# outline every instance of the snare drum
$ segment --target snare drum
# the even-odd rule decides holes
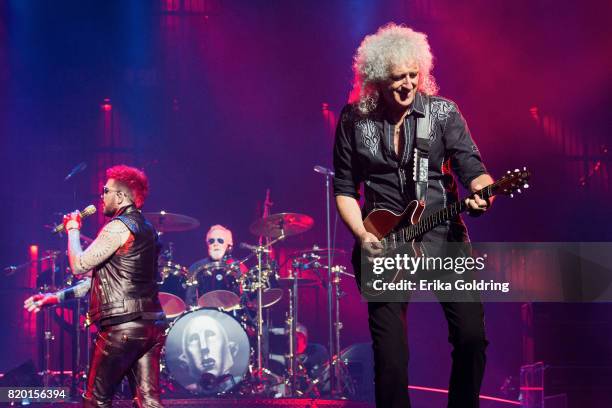
[[[239,322],[230,314],[214,309],[204,309],[186,312],[171,325],[167,335],[164,358],[167,369],[172,380],[195,395],[209,396],[227,393],[238,385],[244,378],[248,370],[251,350],[249,340],[246,332]]]

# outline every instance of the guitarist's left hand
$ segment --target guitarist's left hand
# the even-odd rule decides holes
[[[479,216],[485,213],[487,209],[491,206],[492,199],[486,200],[482,199],[478,194],[473,194],[473,197],[469,197],[465,199],[465,203],[468,209],[468,214],[475,217]],[[470,189],[474,192],[479,191],[488,185],[493,184],[493,179],[488,174],[484,174],[471,181],[470,185]]]

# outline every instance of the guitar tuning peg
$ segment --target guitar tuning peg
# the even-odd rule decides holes
[[[524,189],[528,189],[529,188],[529,184],[525,183],[523,186]]]

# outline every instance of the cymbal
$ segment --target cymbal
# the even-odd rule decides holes
[[[250,229],[251,233],[258,236],[263,236],[271,238],[277,238],[284,234],[286,236],[290,236],[302,233],[312,228],[314,221],[311,216],[297,213],[278,213],[257,220],[251,224]]]
[[[163,210],[158,212],[151,212],[143,213],[144,217],[155,227],[157,231],[162,233],[171,232],[179,232],[191,230],[197,228],[200,224],[198,220],[192,217],[180,214],[164,212]]]

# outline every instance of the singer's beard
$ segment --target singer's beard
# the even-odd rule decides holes
[[[116,211],[107,207],[103,202],[102,204],[102,212],[104,215],[105,216],[110,217],[114,216]]]

